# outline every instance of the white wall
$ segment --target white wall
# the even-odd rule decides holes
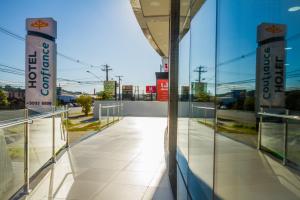
[[[131,116],[150,117],[167,117],[167,102],[147,101],[122,101],[123,105],[123,116]],[[95,101],[94,112],[94,117],[98,119],[99,111],[99,104],[103,105],[101,106],[117,104],[119,102],[111,101]],[[102,109],[102,115],[106,117],[106,109]]]
[[[168,113],[168,102],[150,101],[122,101],[123,105],[123,116],[152,117],[167,117]],[[189,115],[189,102],[179,102],[178,109],[178,113],[179,117],[188,117]],[[99,104],[103,105],[101,106],[117,104],[119,102],[113,101],[95,101],[94,112],[94,117],[98,119],[99,111]],[[209,103],[193,103],[194,105],[199,106],[213,106]],[[194,111],[194,116],[200,116],[204,114],[204,112],[198,111],[196,108]],[[102,109],[102,115],[106,117],[106,110]],[[111,109],[110,114],[112,111]]]

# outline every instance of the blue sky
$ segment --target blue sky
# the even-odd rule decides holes
[[[251,90],[255,89],[256,68],[257,26],[263,22],[270,23],[279,23],[286,24],[287,28],[286,42],[286,70],[287,74],[286,85],[288,90],[299,86],[300,68],[299,52],[300,42],[300,28],[299,24],[300,18],[300,11],[292,12],[288,12],[289,8],[296,6],[300,6],[299,0],[263,0],[243,1],[223,0],[219,1],[217,46],[218,50],[217,57],[218,64],[217,71],[217,84],[228,83],[218,87],[218,93],[224,93],[229,92],[233,89],[242,89]],[[202,65],[206,67],[207,72],[203,74],[204,82],[208,82],[208,89],[212,94],[214,90],[215,56],[215,1],[212,0],[205,3],[191,21],[191,25],[190,32],[181,40],[180,47],[180,59],[179,63],[180,69],[179,81],[180,85],[188,85],[188,81],[195,81],[198,75],[194,71],[196,67]],[[187,72],[188,65],[190,68],[190,75]]]
[[[110,77],[117,75],[124,75],[124,84],[130,84],[142,86],[150,84],[155,84],[155,71],[159,71],[159,66],[161,62],[160,56],[154,51],[144,36],[137,22],[131,7],[129,0],[90,0],[86,1],[80,0],[20,0],[16,1],[8,0],[2,0],[0,3],[0,26],[24,37],[26,33],[25,28],[25,19],[29,17],[53,17],[58,23],[57,51],[93,65],[109,64],[113,69]],[[22,69],[24,69],[25,43],[8,36],[0,32],[0,64],[4,64]],[[106,74],[98,69],[80,65],[58,56],[57,68],[59,77],[76,80],[98,80],[86,72],[88,70],[104,78]],[[11,81],[19,83],[24,82],[24,77],[0,72],[0,80]],[[71,90],[92,92],[95,87],[99,91],[100,85],[86,86],[73,86],[65,88]]]

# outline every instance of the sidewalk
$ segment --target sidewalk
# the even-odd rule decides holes
[[[166,118],[128,117],[122,120],[118,123],[83,141],[70,148],[56,163],[32,192],[28,198],[32,200],[47,199],[54,199],[58,200],[69,199],[75,200],[122,199],[165,199],[163,200],[173,199],[167,174],[164,157],[164,133],[166,126]]]

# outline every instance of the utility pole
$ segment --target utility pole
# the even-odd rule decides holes
[[[200,66],[196,68],[197,69],[193,71],[196,72],[198,72],[198,81],[200,84],[201,80],[201,74],[207,72],[207,71],[203,69],[206,67],[202,66]]]
[[[109,65],[105,64],[106,65],[102,65],[103,67],[101,70],[106,72],[106,81],[108,81],[108,72],[112,70],[112,69]]]
[[[115,77],[119,78],[118,79],[119,95],[119,101],[121,101],[121,95],[120,91],[122,90],[120,90],[121,86],[121,82],[123,80],[120,78],[124,77],[120,75]]]

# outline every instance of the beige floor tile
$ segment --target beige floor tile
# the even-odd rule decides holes
[[[147,187],[142,186],[130,185],[118,184],[112,183],[103,190],[92,199],[95,200],[141,200],[144,194],[147,189]]]

